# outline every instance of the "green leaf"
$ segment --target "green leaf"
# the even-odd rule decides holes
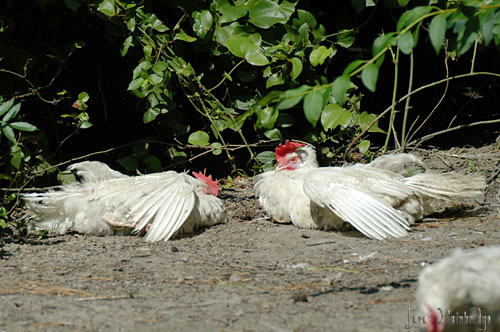
[[[81,121],[83,122],[79,122],[77,126],[80,129],[85,129],[89,128],[93,126],[93,124],[87,121]]]
[[[129,18],[126,22],[127,29],[132,32],[134,32],[135,31],[136,23],[135,17],[130,17],[132,18]]]
[[[326,59],[328,57],[333,55],[334,54],[334,50],[332,47],[328,48],[325,47],[325,46],[321,46],[316,49],[312,51],[309,57],[309,60],[312,66],[322,65]]]
[[[159,109],[155,108],[149,108],[143,115],[143,123],[146,124],[155,120],[155,119],[161,112]]]
[[[280,140],[282,136],[280,130],[276,128],[274,128],[272,129],[265,132],[264,131],[264,135],[268,138],[272,140]]]
[[[218,142],[214,142],[210,144],[211,147],[218,148],[211,152],[215,155],[220,155],[222,153],[223,149],[221,149],[222,145]]]
[[[27,131],[29,132],[37,130],[37,127],[31,124],[24,122],[14,122],[9,124],[12,128],[22,131]]]
[[[463,28],[459,33],[457,37],[457,56],[460,56],[466,53],[474,43],[478,37],[479,23],[479,19],[475,16],[467,20]]]
[[[209,136],[206,132],[202,131],[197,131],[190,134],[190,136],[188,138],[188,142],[193,145],[204,146],[208,146],[209,144]]]
[[[261,128],[268,129],[268,130],[273,128],[279,114],[279,112],[276,108],[272,107],[263,107],[265,108],[260,108],[256,110],[257,118],[256,127]]]
[[[236,56],[241,58],[245,58],[248,62],[254,65],[259,66],[267,65],[269,62],[260,49],[261,39],[260,34],[252,34],[254,35],[247,36],[237,35],[229,37],[226,41],[226,46],[232,54]]]
[[[493,38],[493,28],[495,25],[496,18],[499,16],[498,12],[495,16],[495,11],[493,10],[487,10],[487,11],[480,15],[481,26],[483,39],[486,46],[488,46],[491,41]]]
[[[226,40],[232,36],[240,35],[246,36],[248,35],[246,26],[244,26],[237,22],[230,23],[232,24],[222,26],[220,25],[216,25],[216,27],[214,31],[214,35],[216,40],[219,44],[227,47],[226,44]]]
[[[273,163],[275,159],[275,155],[273,151],[265,151],[256,155],[256,159],[262,163],[265,164],[271,164]]]
[[[358,147],[359,151],[363,154],[365,154],[368,150],[370,146],[370,141],[368,140],[363,140],[359,143]]]
[[[185,32],[181,29],[180,30],[180,31],[175,34],[174,39],[177,40],[181,40],[187,42],[192,42],[196,41],[196,38],[190,36]]]
[[[320,118],[321,113],[326,102],[327,96],[327,89],[315,88],[309,93],[308,93],[304,99],[304,113],[307,120],[314,128]]]
[[[283,84],[285,82],[281,76],[281,74],[276,73],[272,75],[266,80],[266,89],[270,88],[270,87]]]
[[[260,49],[256,49],[255,51],[250,53],[245,56],[246,61],[249,63],[256,66],[264,66],[268,64],[269,64],[269,60],[267,58],[262,52]]]
[[[167,64],[163,61],[158,61],[152,68],[153,72],[157,75],[161,77],[164,77],[165,72],[169,69],[168,68]]]
[[[115,2],[115,0],[101,0],[99,4],[97,10],[105,15],[109,16],[113,16],[116,15]]]
[[[163,167],[162,166],[160,159],[155,156],[149,155],[147,155],[144,159],[144,163],[149,166],[150,169],[155,172],[161,171]]]
[[[307,23],[303,23],[298,29],[299,35],[301,38],[303,42],[304,42],[308,45],[310,44],[309,39],[309,31],[310,29]]]
[[[281,2],[281,5],[271,0],[248,0],[247,5],[249,13],[249,21],[256,26],[260,28],[266,29],[272,26],[277,23],[286,23],[295,10],[295,3],[291,3],[285,0]]]
[[[287,90],[283,93],[281,94],[277,105],[277,109],[280,110],[288,109],[293,107],[299,103],[304,97],[306,95],[306,91],[310,91],[311,87],[307,85],[303,85],[299,87],[294,89]]]
[[[351,122],[353,116],[351,112],[347,110],[336,104],[329,104],[325,106],[325,107],[321,115],[321,123],[325,131],[326,130],[333,130],[338,126],[347,127]]]
[[[281,95],[284,93],[281,91],[276,90],[272,90],[263,97],[258,101],[258,105],[263,106],[273,103],[279,100]]]
[[[377,37],[373,43],[372,50],[372,55],[375,56],[377,55],[389,45],[394,43],[395,41],[394,37],[394,33],[388,33],[381,36]]]
[[[220,23],[224,23],[233,22],[246,15],[248,11],[247,7],[244,3],[234,6],[228,3],[225,3],[225,4],[217,6],[217,10],[222,16],[220,20]],[[217,3],[220,4],[220,2]]]
[[[71,184],[69,183],[74,183],[77,181],[75,175],[69,171],[65,171],[57,174],[57,181],[62,185]]]
[[[157,75],[157,74],[153,74],[149,76],[149,78],[150,82],[154,84],[155,85],[157,85],[161,83],[163,79],[163,78]]]
[[[130,90],[135,90],[141,87],[141,86],[144,81],[144,79],[140,77],[136,79],[135,79],[129,83],[127,90],[132,91]]]
[[[345,30],[342,30],[338,32],[337,39],[337,44],[341,46],[341,47],[348,48],[353,44],[355,40],[356,32],[354,29],[349,29]]]
[[[89,100],[89,96],[88,93],[84,92],[81,92],[78,96],[78,100],[84,102],[84,103],[88,101]]]
[[[1,116],[7,112],[11,107],[14,103],[14,99],[11,99],[7,101],[0,104],[0,116]]]
[[[74,12],[78,10],[78,8],[82,5],[82,1],[80,0],[64,0],[65,5]]]
[[[431,21],[429,27],[429,32],[430,40],[437,54],[438,54],[442,46],[445,37],[446,29],[446,16],[442,14],[435,16]]]
[[[376,83],[377,83],[379,67],[375,64],[371,63],[373,64],[371,64],[364,68],[361,74],[361,78],[363,83],[371,92],[375,92],[376,88]]]
[[[292,67],[291,76],[292,80],[294,80],[299,76],[303,69],[303,65],[301,60],[297,57],[294,57],[288,60],[292,63]]]
[[[406,32],[398,38],[398,45],[401,51],[405,54],[411,54],[413,50],[414,45],[414,41],[412,33],[409,31]]]
[[[369,124],[373,122],[377,116],[374,114],[370,114],[366,112],[362,112],[362,113],[356,116],[354,123],[357,125],[363,130],[367,129]],[[384,131],[380,129],[377,125],[377,123],[374,123],[367,132],[374,132],[385,133]]]
[[[130,156],[125,156],[125,157],[118,159],[117,162],[128,171],[136,171],[138,168],[138,162],[137,158]]]
[[[17,170],[19,170],[24,157],[24,154],[21,149],[16,143],[15,145],[11,146],[10,152],[11,156],[10,164]]]
[[[428,6],[420,6],[404,12],[399,19],[397,25],[397,31],[399,32],[410,25],[421,17],[431,12],[433,8],[434,7]]]
[[[16,117],[21,107],[21,103],[18,103],[16,104],[10,108],[6,115],[3,117],[3,121],[6,122],[7,122]]]
[[[200,12],[193,12],[192,16],[194,20],[193,27],[192,27],[197,36],[201,38],[205,38],[205,37],[210,29],[211,29],[213,21],[213,17],[209,10],[204,10]]]
[[[307,24],[311,30],[315,29],[317,25],[317,22],[313,14],[312,14],[308,11],[299,9],[298,11],[297,9],[298,17],[300,23],[307,23]]]
[[[350,84],[350,80],[349,76],[344,74],[344,75],[337,77],[334,81],[332,87],[332,93],[334,97],[336,102],[338,105],[342,105],[344,100],[345,93],[346,93],[348,89]]]
[[[366,0],[351,0],[352,5],[357,14],[360,14],[363,9],[368,5]]]
[[[353,61],[348,65],[346,67],[343,72],[343,75],[349,75],[367,61],[358,59]]]
[[[125,40],[120,49],[120,54],[122,57],[126,55],[128,51],[128,50],[133,44],[133,38],[132,36],[128,36]]]
[[[14,132],[12,128],[8,125],[4,125],[3,127],[2,125],[2,131],[6,138],[10,140],[13,144],[17,144]]]

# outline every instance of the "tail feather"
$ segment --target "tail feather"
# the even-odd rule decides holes
[[[466,176],[455,173],[434,174],[428,173],[421,173],[405,179],[405,183],[409,186],[414,189],[425,197],[450,201],[454,199],[461,198],[482,199],[484,196],[484,192],[486,185],[484,177],[477,175]]]
[[[26,205],[26,210],[25,214],[31,222],[32,227],[36,230],[42,230],[55,231],[62,234],[69,230],[77,231],[83,233],[99,235],[106,235],[111,234],[111,228],[106,223],[102,222],[102,216],[105,212],[98,202],[88,200],[83,198],[83,191],[78,185],[73,186],[64,186],[60,191],[52,191],[44,193],[28,194],[23,195],[22,197]]]

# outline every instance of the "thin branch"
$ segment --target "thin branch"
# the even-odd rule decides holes
[[[387,151],[392,129],[395,116],[396,98],[397,94],[399,63],[399,45],[396,49],[396,53],[395,57],[391,50],[391,52],[393,57],[394,65],[394,73],[393,92],[391,106],[391,111],[387,133],[385,142],[382,154],[385,154]]]
[[[411,140],[415,135],[425,124],[430,118],[442,102],[444,99],[447,93],[449,86],[449,80],[446,80],[446,83],[444,91],[441,97],[437,103],[429,114],[415,131],[410,135],[409,136],[408,140]],[[447,52],[445,52],[445,60],[444,60],[446,71],[446,75],[447,79],[449,77],[449,73],[448,60],[449,57]]]
[[[38,91],[39,88],[36,88],[32,82],[25,77],[25,75],[22,75],[12,71],[6,69],[0,68],[0,72],[2,72],[10,74],[20,78],[24,80],[31,87],[33,92],[38,96],[41,101],[54,105],[58,102],[56,101],[50,101],[43,98]]]
[[[186,145],[176,144],[152,140],[140,140],[131,142],[104,150],[93,152],[88,154],[73,158],[57,164],[51,166],[41,170],[32,172],[33,175],[38,175],[43,173],[49,170],[71,163],[94,156],[99,155],[106,154],[135,144],[142,143],[158,144],[181,148],[201,149],[205,149],[211,152],[215,150],[222,149],[226,149],[229,151],[235,151],[244,148],[248,147],[269,146],[274,146],[277,140],[260,140],[254,143],[248,144],[228,144],[226,148],[222,147],[205,146],[193,145]],[[169,166],[177,165],[177,163],[171,165]]]
[[[487,75],[491,76],[500,77],[500,74],[489,72],[476,72],[474,73],[468,73],[454,76],[430,83],[426,85],[420,87],[407,94],[399,99],[396,103],[399,103],[405,100],[409,97],[423,90],[452,80],[471,76],[482,75]],[[347,155],[354,145],[362,136],[366,134],[371,127],[384,116],[392,109],[392,105],[391,105],[378,115],[366,128],[351,141],[343,154]]]
[[[422,142],[426,141],[440,135],[454,131],[462,129],[476,126],[481,125],[500,123],[500,119],[496,119],[492,120],[488,120],[476,122],[468,124],[460,125],[452,128],[448,128],[428,135],[422,137],[409,143],[408,146],[413,145],[415,145],[415,148],[419,146]]]
[[[406,100],[404,111],[402,128],[401,137],[401,147],[404,152],[406,145],[406,128],[408,115],[410,107],[410,98],[409,96]],[[414,61],[414,54],[412,51],[410,54],[410,70],[409,75],[408,90],[408,94],[410,94],[412,90],[413,84]]]

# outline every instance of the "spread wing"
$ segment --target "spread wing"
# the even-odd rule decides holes
[[[311,171],[304,183],[304,191],[312,201],[321,207],[327,207],[334,213],[362,233],[371,238],[382,240],[393,237],[401,237],[406,235],[410,225],[394,208],[376,195],[380,193],[387,195],[398,195],[402,198],[409,190],[404,185],[392,181],[384,175],[372,179],[366,176],[372,174],[371,169],[367,173],[358,168],[352,167],[350,168],[324,168]]]
[[[195,187],[197,183],[187,175],[171,171],[161,173],[132,177],[113,179],[99,183],[88,196],[88,200],[96,200],[106,206],[106,213],[104,217],[106,221],[115,222],[120,226],[132,228],[135,233],[146,231],[145,239],[151,241],[168,240],[183,224],[192,212],[196,199]]]

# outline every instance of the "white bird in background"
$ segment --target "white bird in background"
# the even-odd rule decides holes
[[[468,250],[456,249],[452,255],[426,267],[419,276],[416,299],[419,310],[427,315],[427,331],[431,332],[450,331],[500,331],[500,246],[489,246]],[[465,321],[464,315],[471,318]]]
[[[130,177],[111,169],[105,164],[95,161],[72,164],[68,169],[74,171],[81,178],[80,182],[59,186],[57,191],[22,195],[27,207],[26,215],[34,220],[35,229],[54,230],[63,233],[69,230],[92,235],[132,234],[145,235],[146,240],[152,242],[168,239],[184,233],[188,233],[200,227],[225,222],[226,217],[222,201],[216,197],[218,193],[218,183],[201,173],[193,172],[194,178],[185,173],[178,173],[173,171]]]
[[[312,146],[286,140],[284,145],[280,144],[276,149],[275,153],[278,164],[275,170],[262,173],[255,177],[254,190],[259,199],[260,204],[271,218],[278,222],[291,223],[300,228],[331,230],[343,228],[346,222],[368,237],[380,240],[407,235],[410,223],[436,211],[434,200],[449,201],[460,198],[478,198],[482,196],[485,185],[484,178],[478,175],[466,176],[454,173],[436,174],[421,172],[426,168],[421,160],[409,154],[390,155],[375,159],[371,164],[360,164],[344,167],[318,167],[315,150]]]

